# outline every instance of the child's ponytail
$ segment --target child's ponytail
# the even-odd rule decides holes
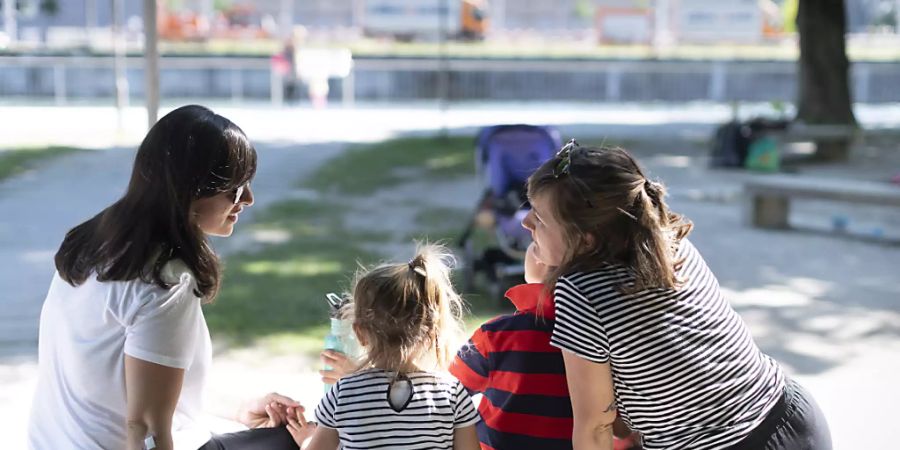
[[[424,270],[424,291],[421,299],[426,305],[427,315],[432,323],[430,328],[431,332],[427,338],[432,348],[436,365],[443,368],[449,365],[453,358],[463,331],[461,323],[463,312],[462,300],[452,285],[451,276],[451,268],[454,264],[454,259],[451,253],[443,247],[435,245],[422,245],[418,250],[413,262],[420,265]],[[415,269],[415,274],[422,274]]]
[[[366,273],[358,274],[354,290],[354,324],[363,335],[368,353],[362,366],[372,366],[401,373],[412,365],[432,365],[436,368],[445,368],[452,359],[461,333],[462,303],[450,280],[450,270],[453,260],[451,255],[445,248],[435,245],[422,245],[417,249],[416,256],[407,263],[382,265]]]

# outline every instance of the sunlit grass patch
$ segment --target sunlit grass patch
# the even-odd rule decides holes
[[[355,146],[339,156],[329,161],[309,179],[302,182],[304,186],[323,191],[335,190],[345,194],[364,194],[405,182],[449,178],[461,175],[474,175],[474,137],[410,137],[391,140],[373,144]]]
[[[238,253],[227,257],[222,289],[215,303],[205,310],[212,334],[243,342],[284,334],[308,335],[327,322],[329,311],[323,295],[329,292],[339,292],[348,288],[350,277],[360,263],[371,264],[379,258],[364,249],[362,243],[373,240],[386,239],[385,235],[374,233],[350,233],[344,229],[339,208],[335,206],[329,208],[312,200],[291,200],[274,205],[261,214],[255,228],[262,229],[278,228],[289,233],[290,237],[286,242],[265,247],[258,251]]]
[[[308,258],[304,258],[299,260],[283,261],[279,262],[271,261],[256,261],[244,264],[241,269],[246,273],[258,275],[269,274],[286,277],[297,276],[312,276],[339,273],[342,268],[341,262],[337,261],[324,261]]]
[[[81,150],[70,147],[51,146],[47,147],[28,148],[7,150],[0,151],[0,180],[5,179],[23,173],[45,161],[59,156],[72,153]]]

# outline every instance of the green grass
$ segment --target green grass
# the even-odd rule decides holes
[[[349,233],[344,229],[339,213],[340,207],[323,202],[294,200],[276,204],[263,214],[255,228],[280,231],[290,236],[286,242],[267,246],[258,251],[234,254],[227,257],[222,289],[214,305],[206,309],[207,320],[214,335],[243,342],[247,342],[259,337],[296,334],[318,337],[324,335],[328,314],[328,308],[324,298],[325,293],[346,290],[357,263],[371,264],[379,259],[360,245],[369,240],[385,239],[384,235]]]
[[[52,146],[35,148],[4,150],[0,151],[0,181],[25,172],[36,167],[43,162],[56,157],[74,152],[80,150],[69,147],[63,147]]]
[[[472,211],[455,208],[437,207],[431,207],[422,202],[414,219],[417,230],[404,237],[408,241],[416,241],[442,242],[446,245],[453,246],[465,227]]]
[[[354,204],[350,196],[373,192],[377,188],[424,180],[436,181],[464,175],[473,176],[471,138],[404,138],[366,146],[359,146],[325,164],[304,183],[320,193],[318,198],[284,201],[270,206],[255,218],[254,231],[273,231],[286,238],[285,242],[231,255],[226,258],[223,285],[216,302],[205,310],[210,329],[216,340],[232,346],[254,345],[275,353],[316,353],[321,350],[322,340],[327,331],[328,308],[323,294],[348,290],[351,277],[359,264],[370,265],[380,261],[383,256],[366,249],[366,244],[397,241],[410,244],[414,237],[431,241],[443,240],[450,246],[468,219],[468,211],[450,208],[429,207],[426,198],[414,205],[421,208],[414,219],[419,232],[414,236],[395,236],[384,233],[349,231],[343,217]],[[471,329],[504,310],[481,292],[465,294],[471,311],[466,324]]]
[[[367,194],[379,189],[393,186],[405,182],[448,178],[463,175],[474,175],[474,141],[472,137],[414,137],[396,139],[374,144],[356,146],[327,163],[309,179],[303,182],[304,186],[321,191],[336,191],[343,194]]]

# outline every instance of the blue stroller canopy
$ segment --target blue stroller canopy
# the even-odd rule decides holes
[[[524,185],[528,177],[544,162],[551,158],[561,145],[558,131],[552,128],[532,125],[516,124],[518,125],[500,125],[483,128],[477,139],[478,160],[493,194],[494,198],[506,198],[512,189],[520,193],[524,201]]]

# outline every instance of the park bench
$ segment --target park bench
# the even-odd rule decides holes
[[[790,201],[794,199],[809,199],[880,205],[888,207],[900,207],[900,187],[884,183],[845,179],[816,178],[792,175],[768,175],[752,178],[745,182],[744,189],[746,204],[745,215],[747,222],[756,227],[769,228],[789,228],[788,220]]]
[[[828,160],[844,158],[840,156],[836,156],[835,151],[839,155],[845,155],[846,147],[862,142],[865,138],[864,130],[853,125],[807,124],[800,122],[790,122],[787,127],[780,129],[772,129],[762,130],[758,136],[773,139],[781,157],[783,163],[789,163],[794,160],[802,161],[811,155],[805,152],[797,153],[791,150],[790,144],[805,143],[814,144],[813,150],[818,158]],[[835,144],[839,147],[834,147],[829,144]]]
[[[807,124],[797,122],[793,122],[783,129],[770,129],[762,131],[763,135],[770,136],[783,143],[808,141],[813,142],[844,141],[851,141],[861,136],[863,131],[862,129],[852,125]]]

